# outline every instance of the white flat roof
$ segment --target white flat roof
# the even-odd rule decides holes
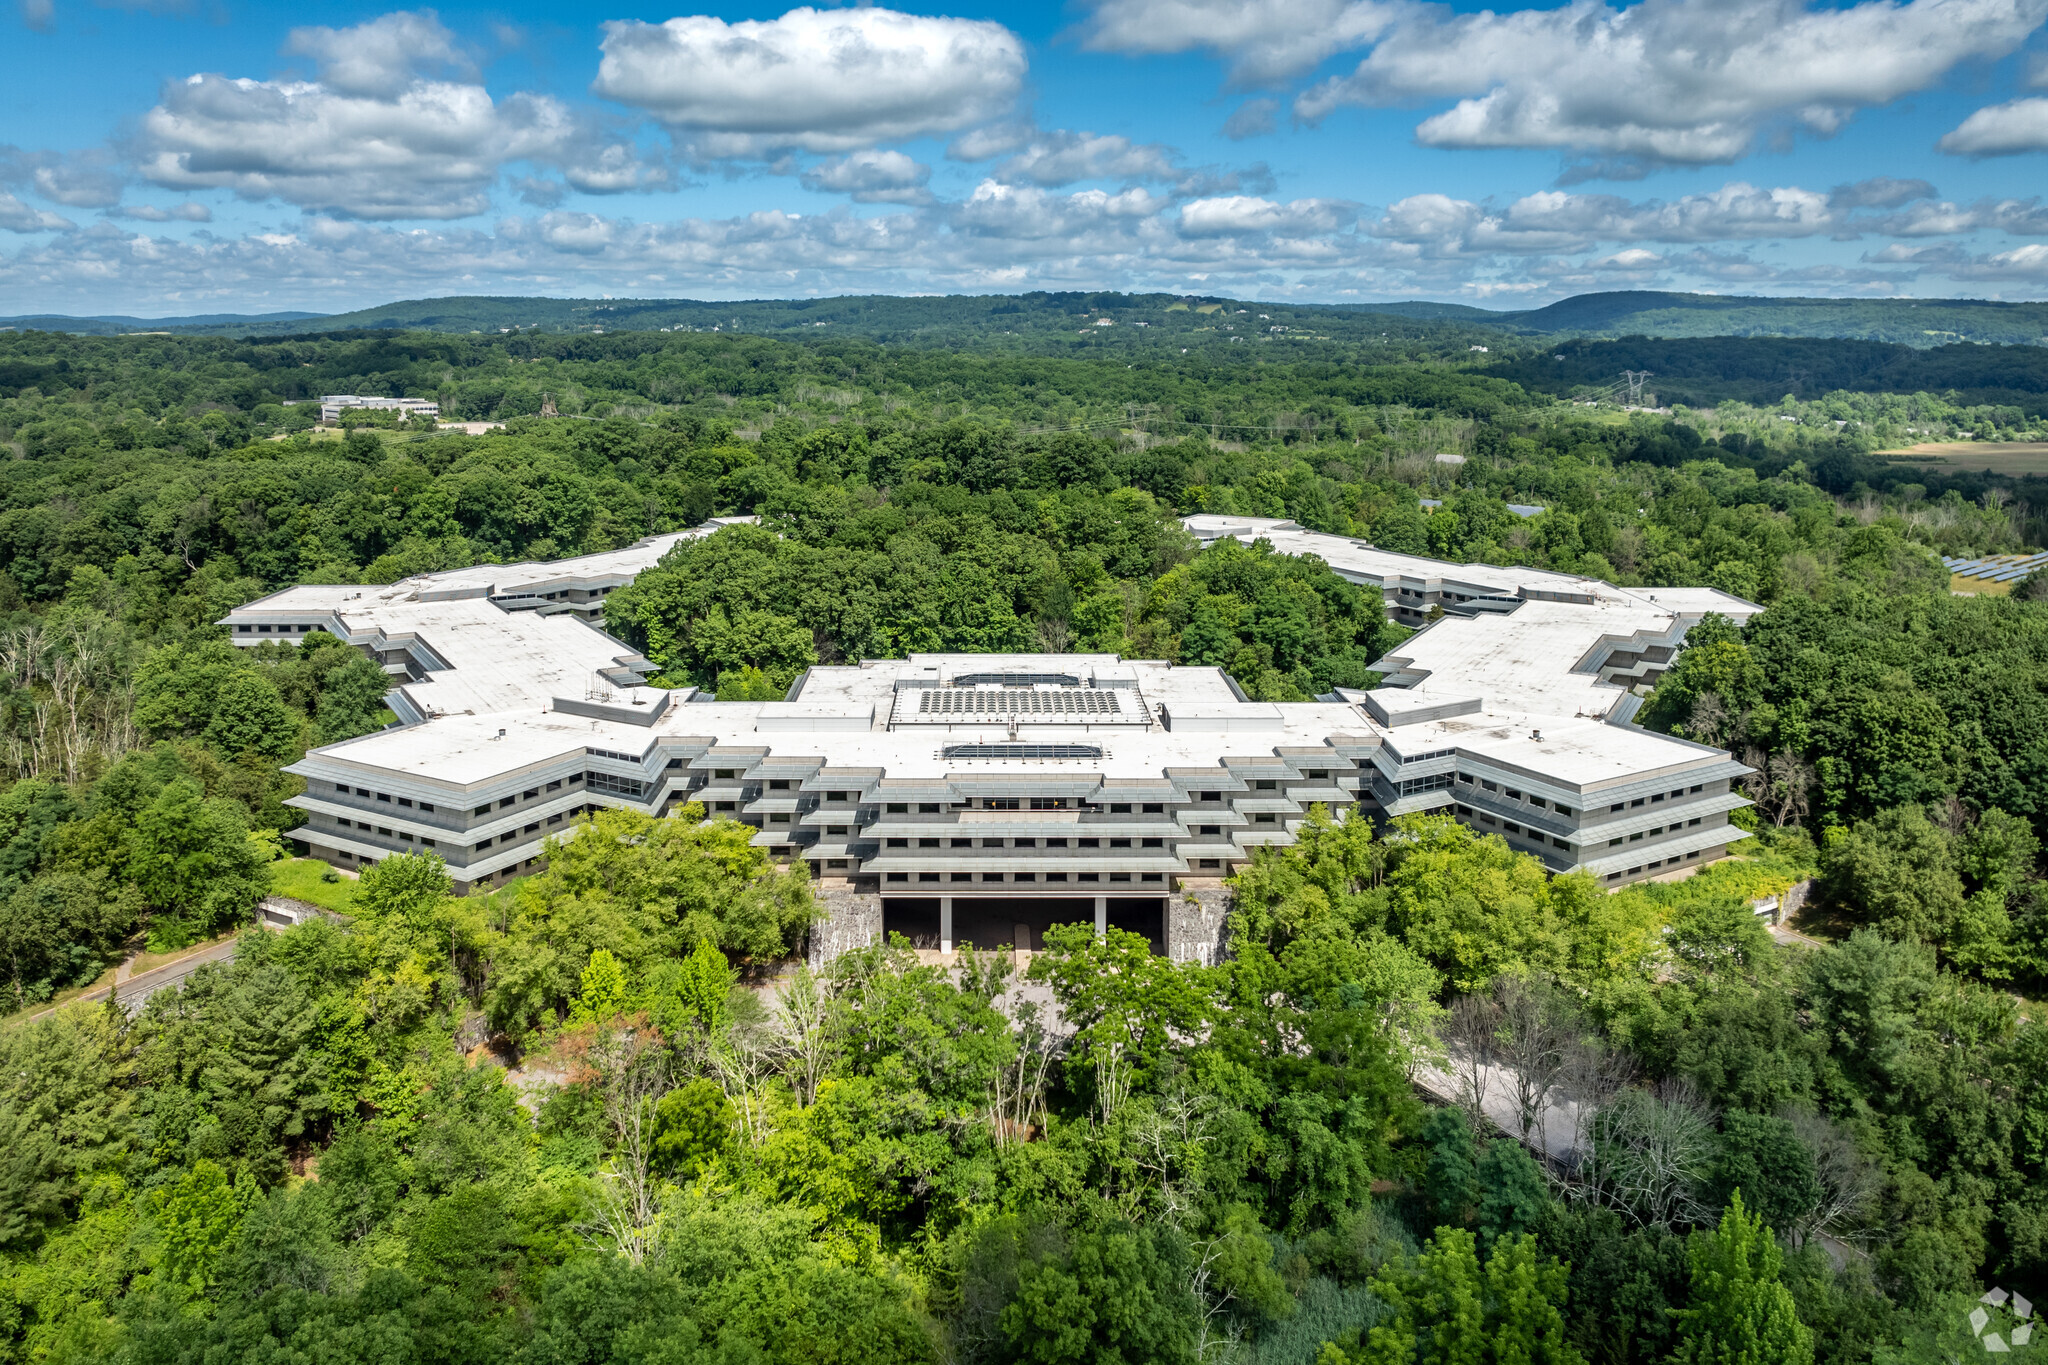
[[[1454,563],[1379,549],[1362,540],[1306,530],[1291,520],[1202,514],[1182,518],[1184,526],[1206,546],[1226,537],[1248,543],[1264,538],[1281,554],[1318,556],[1341,575],[1382,583],[1451,583],[1504,597],[1542,593],[1592,597],[1600,605],[1659,607],[1693,617],[1717,610],[1741,624],[1762,607],[1713,588],[1622,588],[1597,579],[1529,567]]]
[[[1670,611],[1612,604],[1595,607],[1531,600],[1512,613],[1440,618],[1391,650],[1378,667],[1428,675],[1406,691],[1411,696],[1480,697],[1489,708],[1509,708],[1519,713],[1597,719],[1606,715],[1625,690],[1578,666],[1605,641],[1671,643],[1683,626]]]
[[[1217,767],[1224,758],[1384,743],[1406,757],[1451,747],[1581,788],[1726,761],[1719,751],[1603,721],[1624,690],[1599,680],[1596,661],[1613,650],[1676,643],[1703,589],[1658,590],[1692,595],[1672,603],[1587,580],[1518,569],[1498,590],[1569,583],[1591,603],[1525,600],[1511,612],[1441,619],[1403,643],[1386,663],[1417,684],[1399,694],[1408,712],[1464,698],[1463,714],[1383,727],[1357,698],[1282,704],[1247,701],[1221,670],[1096,654],[930,654],[811,669],[786,701],[704,702],[692,689],[654,690],[622,675],[646,664],[626,645],[572,615],[507,610],[484,595],[515,586],[633,576],[682,539],[718,529],[719,522],[605,554],[542,564],[479,566],[378,587],[304,585],[235,609],[230,624],[337,618],[351,640],[388,649],[412,645],[439,665],[399,689],[426,721],[317,750],[298,771],[354,765],[470,788],[591,749],[638,758],[664,739],[828,760],[834,768],[879,770],[892,780],[987,776],[1162,782],[1168,769]],[[1266,536],[1288,552],[1336,555],[1332,538],[1253,519],[1189,519],[1230,523],[1217,533]],[[967,680],[1002,695],[969,704],[922,705],[923,693]],[[1031,745],[1042,757],[947,756],[955,746]],[[1490,569],[1383,555],[1450,576]],[[1064,693],[1034,701],[1016,695],[1019,687]]]
[[[779,754],[829,756],[831,766],[884,768],[889,778],[941,778],[951,774],[1015,773],[1048,776],[1064,771],[1116,779],[1160,778],[1167,767],[1214,766],[1222,755],[1270,753],[1275,746],[1320,747],[1336,735],[1371,736],[1374,726],[1356,706],[1340,703],[1267,704],[1238,702],[1218,669],[1129,662],[1145,703],[1239,707],[1257,728],[1220,733],[1215,729],[1023,720],[1013,735],[1007,721],[885,728],[903,661],[891,660],[811,669],[795,703],[679,700],[648,726],[566,714],[544,705],[526,705],[488,714],[447,715],[420,726],[385,731],[318,751],[320,756],[465,785],[592,747],[639,756],[660,739],[699,738],[718,746],[770,747]],[[1013,744],[1099,747],[1102,757],[1055,759],[947,758],[944,751],[958,745]],[[1013,655],[1002,658],[1048,672],[1074,668],[1076,656]],[[828,723],[834,717],[870,715],[877,719],[864,728],[848,729]],[[813,708],[822,726],[805,730],[791,710]],[[935,656],[979,666],[988,656]]]

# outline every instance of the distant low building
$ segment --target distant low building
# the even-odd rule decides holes
[[[407,419],[420,416],[439,418],[438,402],[430,400],[351,395],[330,395],[321,398],[321,420],[323,424],[332,425],[339,423],[343,411],[354,409],[397,412]]]

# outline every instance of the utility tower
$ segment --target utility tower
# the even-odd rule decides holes
[[[1652,372],[1644,371],[1639,372],[1626,370],[1622,372],[1629,389],[1629,402],[1631,406],[1640,405],[1643,382],[1652,376]]]

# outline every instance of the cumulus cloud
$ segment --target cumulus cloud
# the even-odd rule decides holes
[[[1356,219],[1356,207],[1342,201],[1326,199],[1302,199],[1283,204],[1257,196],[1232,195],[1193,201],[1180,208],[1181,231],[1195,237],[1274,233],[1296,236],[1331,233]]]
[[[1155,182],[1179,179],[1184,173],[1178,162],[1178,153],[1162,144],[1137,144],[1123,136],[1057,130],[1038,134],[996,169],[997,176],[1007,181],[1055,187],[1086,180],[1113,180],[1131,182]]]
[[[1841,211],[1862,208],[1894,208],[1918,200],[1933,199],[1936,194],[1935,186],[1924,180],[1875,177],[1864,181],[1838,186],[1829,194],[1830,204]]]
[[[104,147],[75,152],[31,151],[12,145],[0,145],[0,185],[33,189],[38,195],[55,203],[74,208],[104,208],[118,203],[124,187],[112,153]]]
[[[700,156],[754,156],[784,148],[843,153],[885,142],[948,133],[1003,117],[1013,105],[1027,68],[1024,47],[1016,35],[995,22],[911,15],[877,7],[829,11],[803,7],[772,20],[731,22],[703,15],[671,19],[659,25],[620,20],[607,23],[595,93],[649,112],[689,138]]]
[[[1829,234],[1988,229],[2048,231],[2048,214],[2035,199],[1951,205],[1920,184],[1869,182],[1828,192],[1732,183],[1712,192],[1659,201],[1548,191],[1497,204],[1419,193],[1372,212],[1342,201],[1238,192],[1185,196],[1177,186],[1062,189],[986,176],[962,202],[928,201],[864,218],[844,206],[816,215],[767,210],[730,217],[646,222],[544,202],[487,230],[457,225],[388,226],[323,216],[234,238],[201,233],[180,240],[101,221],[80,228],[11,199],[0,199],[0,226],[38,235],[0,258],[0,304],[47,310],[71,300],[101,312],[176,305],[186,309],[355,306],[372,297],[400,297],[447,289],[512,294],[573,291],[717,297],[882,292],[1116,288],[1245,293],[1333,300],[1396,297],[1537,298],[1610,287],[1886,292],[1918,278],[2007,280],[2023,292],[2048,283],[2027,273],[2039,251],[1970,255],[1951,239],[1902,235],[1856,264],[1780,266],[1752,254],[1752,244]],[[850,195],[916,185],[926,169],[898,153],[867,149],[820,163],[804,174],[821,187]]]
[[[480,213],[489,206],[488,189],[506,161],[554,157],[574,138],[575,124],[567,109],[549,98],[517,95],[496,103],[481,86],[419,79],[390,99],[347,94],[310,82],[277,82],[197,75],[166,86],[160,102],[142,120],[142,174],[157,185],[182,190],[225,188],[248,200],[275,199],[310,210],[348,217],[453,219]]]
[[[122,193],[122,179],[111,166],[111,156],[101,152],[36,167],[32,176],[37,193],[53,202],[76,208],[101,208],[118,204]]]
[[[1229,116],[1222,128],[1224,136],[1234,141],[1272,134],[1276,129],[1275,115],[1278,107],[1277,101],[1269,99],[1246,100]]]
[[[1163,54],[1202,49],[1231,61],[1231,82],[1241,86],[1269,84],[1308,71],[1333,54],[1361,47],[1379,38],[1409,6],[1380,0],[1101,0],[1083,27],[1083,43],[1088,49],[1133,54]]]
[[[1458,257],[1579,251],[1601,242],[1708,243],[1747,240],[1782,240],[1872,232],[1890,235],[1921,235],[1998,227],[2008,230],[2044,216],[2031,200],[1981,204],[1970,210],[1932,201],[1933,187],[1921,181],[1872,180],[1823,193],[1798,187],[1763,188],[1735,180],[1713,191],[1668,200],[1632,201],[1619,196],[1546,191],[1524,196],[1500,210],[1442,194],[1419,194],[1393,203],[1367,229],[1373,236],[1433,255]],[[1865,206],[1899,209],[1892,214],[1870,214]]]
[[[352,29],[296,29],[286,47],[316,60],[317,80],[261,80],[202,73],[165,85],[158,104],[143,117],[136,141],[139,172],[156,185],[179,190],[226,189],[247,200],[276,200],[314,212],[363,219],[455,219],[483,212],[503,167],[518,162],[559,170],[567,187],[596,195],[659,188],[673,183],[670,168],[550,97],[518,93],[497,101],[474,79],[442,79],[423,72],[463,61],[452,37],[430,12],[388,14]],[[529,199],[542,182],[529,177],[524,191]]]
[[[952,140],[946,148],[947,159],[965,162],[978,162],[1007,154],[1027,145],[1039,134],[1035,124],[1027,120],[1013,120],[970,129]]]
[[[2035,97],[2019,99],[1975,111],[1956,128],[1940,139],[1937,147],[1945,153],[1973,157],[1997,156],[2048,150],[2048,98]]]
[[[1062,192],[989,180],[964,202],[860,217],[845,210],[806,216],[773,211],[655,223],[564,210],[503,219],[489,232],[458,225],[395,227],[317,217],[292,230],[183,239],[147,235],[104,222],[0,253],[0,310],[143,311],[358,306],[374,298],[415,296],[449,288],[508,294],[575,291],[711,297],[828,294],[855,288],[890,292],[1126,288],[1360,300],[1428,294],[1474,298],[1540,298],[1621,283],[1651,287],[1793,288],[1805,293],[1885,291],[1936,266],[1928,259],[1786,269],[1704,245],[1659,252],[1629,243],[1600,253],[1445,254],[1362,231],[1349,206],[1302,201],[1183,204],[1144,188]],[[1968,277],[2043,283],[2025,273],[2037,251],[1963,260]],[[1471,211],[1450,200],[1443,217],[1469,226]]]
[[[154,223],[185,222],[203,223],[212,222],[212,212],[206,205],[192,201],[185,201],[168,207],[148,204],[107,209],[108,216],[113,218]]]
[[[0,191],[0,229],[16,233],[28,233],[48,231],[67,231],[74,228],[75,224],[59,215],[32,207],[10,193]]]
[[[1451,97],[1457,104],[1422,121],[1415,134],[1423,145],[1450,148],[1554,148],[1653,163],[1724,163],[1746,154],[1767,122],[1787,121],[1830,136],[1855,109],[1886,103],[1930,85],[1964,61],[1999,58],[2015,49],[2048,15],[2048,0],[1868,0],[1841,7],[1810,8],[1801,0],[1650,0],[1622,9],[1593,0],[1575,0],[1564,8],[1455,14],[1442,7],[1414,5],[1390,26],[1352,73],[1320,82],[1295,100],[1296,116],[1314,123],[1344,105],[1380,106]]]
[[[865,150],[825,162],[801,174],[801,183],[810,190],[845,194],[857,202],[915,204],[928,203],[932,197],[927,187],[931,169],[898,150]]]
[[[446,66],[455,66],[463,76],[474,77],[473,67],[458,49],[454,35],[442,25],[433,10],[393,12],[352,28],[302,27],[290,31],[284,49],[287,53],[315,58],[321,85],[340,94],[387,100],[398,99],[418,77]]]
[[[1130,232],[1154,219],[1169,201],[1137,187],[1115,194],[1093,189],[1060,196],[1037,187],[1013,185],[990,179],[979,184],[966,202],[955,208],[951,222],[960,231],[986,238],[1019,241],[1068,241],[1101,233],[1107,227]]]

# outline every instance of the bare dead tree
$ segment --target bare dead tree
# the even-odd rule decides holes
[[[734,1026],[714,1041],[706,1059],[726,1098],[739,1116],[742,1131],[751,1146],[758,1147],[770,1135],[767,1091],[771,1080],[781,1068],[782,1040],[772,1025],[747,1024]]]
[[[1798,1138],[1812,1154],[1821,1195],[1815,1209],[1790,1230],[1797,1246],[1811,1238],[1832,1234],[1864,1219],[1874,1206],[1883,1180],[1875,1166],[1865,1158],[1841,1128],[1822,1115],[1806,1108],[1783,1113]]]
[[[1629,1216],[1642,1226],[1688,1225],[1705,1221],[1716,1212],[1699,1197],[1715,1142],[1713,1113],[1687,1082],[1666,1082],[1656,1093],[1636,1088],[1622,1091],[1596,1120],[1592,1156],[1586,1172],[1586,1186],[1595,1199]]]
[[[840,1029],[828,984],[806,965],[799,965],[780,995],[776,1009],[782,1037],[781,1055],[801,1106],[814,1104],[820,1082],[840,1046]]]
[[[1190,1273],[1190,1287],[1201,1310],[1195,1345],[1195,1359],[1201,1365],[1233,1359],[1242,1343],[1243,1331],[1236,1318],[1226,1311],[1235,1298],[1234,1290],[1217,1282],[1216,1266],[1227,1247],[1228,1236],[1219,1236],[1194,1245],[1195,1260]]]
[[[654,1108],[672,1086],[665,1050],[651,1030],[631,1025],[610,1030],[594,1043],[587,1058],[603,1097],[603,1113],[612,1138],[612,1154],[601,1169],[585,1227],[585,1234],[638,1266],[654,1249],[658,1239],[659,1207],[652,1164]]]
[[[1545,1120],[1552,1096],[1564,1076],[1585,1033],[1578,1013],[1549,980],[1535,976],[1502,975],[1493,983],[1493,997],[1497,1007],[1495,1055],[1514,1097],[1520,1139],[1526,1147],[1535,1133],[1534,1147],[1548,1154]]]
[[[1016,1008],[1017,1051],[1009,1066],[998,1069],[991,1084],[989,1110],[991,1130],[998,1147],[1025,1142],[1032,1127],[1044,1123],[1049,1066],[1061,1050],[1061,1042],[1045,1028],[1038,1004],[1023,1000]]]
[[[1452,1006],[1446,1031],[1451,1073],[1458,1086],[1458,1103],[1467,1110],[1476,1131],[1486,1122],[1485,1105],[1495,1061],[1496,1034],[1499,1024],[1499,1007],[1492,997],[1475,993],[1458,997]]]
[[[1718,745],[1730,722],[1730,714],[1719,694],[1709,691],[1700,693],[1694,700],[1690,716],[1685,725],[1686,732],[1698,742],[1709,745]]]
[[[1810,791],[1813,777],[1812,768],[1788,746],[1768,759],[1767,770],[1772,801],[1771,812],[1775,825],[1781,828],[1805,818],[1808,812]]]
[[[1184,1085],[1175,1085],[1142,1113],[1130,1128],[1134,1164],[1149,1178],[1157,1194],[1163,1219],[1177,1226],[1193,1206],[1199,1189],[1203,1151],[1214,1142],[1214,1115],[1218,1102],[1211,1096],[1189,1091]]]
[[[1599,1115],[1634,1081],[1637,1070],[1632,1056],[1621,1049],[1608,1047],[1595,1036],[1583,1037],[1571,1050],[1559,1087],[1572,1098],[1572,1149],[1565,1162],[1575,1176],[1580,1176],[1591,1160],[1594,1147],[1594,1131]]]

